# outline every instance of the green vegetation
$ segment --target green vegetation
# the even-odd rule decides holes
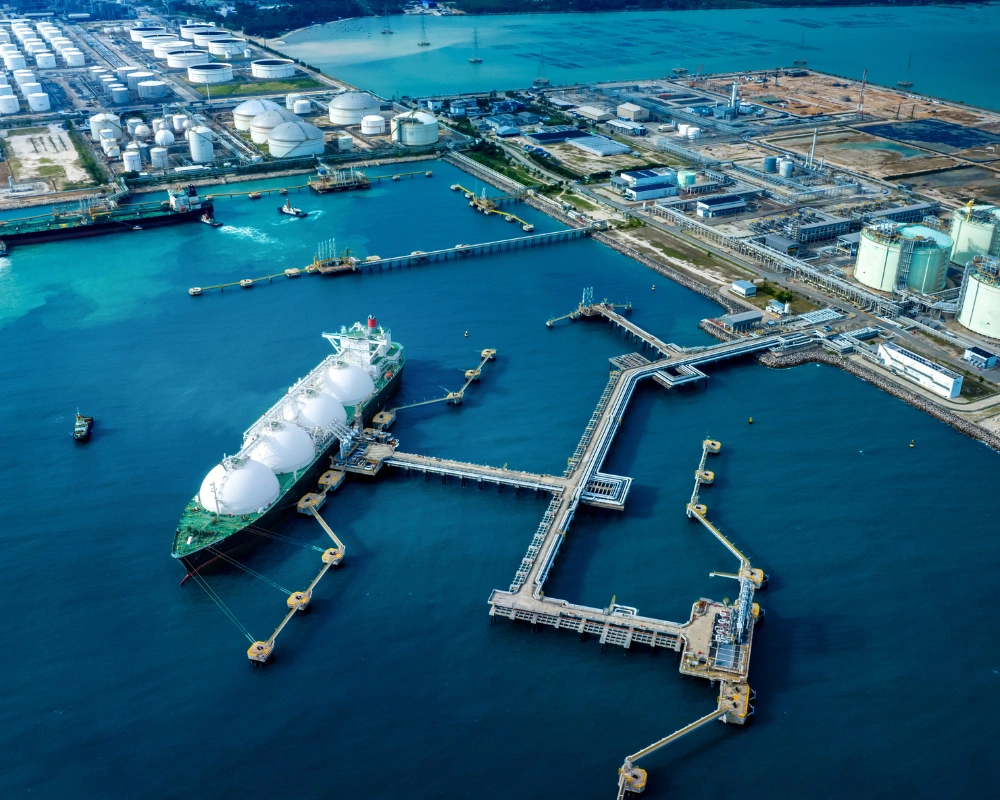
[[[482,141],[464,153],[469,157],[505,176],[528,186],[536,186],[540,183],[536,178],[519,166],[508,157],[501,147]]]
[[[47,178],[66,177],[66,173],[64,168],[58,165],[43,165],[36,170],[39,177]]]
[[[302,77],[283,80],[257,81],[249,83],[239,83],[208,85],[207,90],[205,85],[188,82],[194,89],[203,95],[209,95],[214,98],[235,95],[270,94],[322,87],[324,84],[310,77]]]
[[[68,131],[68,135],[76,151],[81,166],[88,174],[94,183],[99,184],[103,184],[107,179],[107,175],[102,165],[95,159],[88,146],[81,136],[78,131],[67,125]]]
[[[525,154],[530,160],[536,163],[542,168],[550,172],[571,180],[576,180],[583,177],[582,173],[577,172],[567,168],[535,152],[530,152]]]
[[[468,119],[464,117],[457,117],[448,122],[449,126],[461,133],[472,137],[479,138],[480,134]]]
[[[25,128],[14,128],[10,129],[10,135],[29,135],[48,134],[50,130],[46,127],[29,127]]]
[[[790,291],[786,289],[781,289],[770,283],[765,282],[757,287],[757,295],[763,294],[772,297],[776,300],[783,303],[790,302],[794,299],[794,294]]]
[[[616,225],[620,229],[631,229],[643,227],[645,223],[636,216],[630,216],[626,222]]]

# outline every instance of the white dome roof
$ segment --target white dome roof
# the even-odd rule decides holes
[[[254,117],[251,123],[251,128],[271,130],[285,122],[294,121],[298,121],[299,117],[288,111],[279,107],[264,111]]]
[[[158,145],[167,146],[174,144],[175,138],[172,132],[166,129],[160,129],[155,136],[155,141]]]
[[[138,138],[144,138],[150,135],[150,130],[148,126],[143,124],[139,125],[135,128],[134,135]]]
[[[394,118],[397,120],[412,120],[424,124],[436,124],[437,122],[436,118],[432,115],[425,112],[414,110],[399,114]]]
[[[277,499],[280,493],[280,485],[273,472],[260,462],[250,459],[241,462],[226,459],[228,463],[217,464],[203,480],[199,493],[199,502],[207,510],[221,514],[234,516],[256,512],[266,508]]]
[[[345,92],[333,98],[330,104],[331,108],[346,110],[359,110],[373,108],[377,108],[381,105],[376,99],[367,93],[359,92]]]
[[[234,116],[242,116],[253,117],[270,110],[281,109],[279,105],[269,100],[253,98],[245,101],[237,106],[233,111]]]
[[[323,139],[323,131],[318,127],[302,121],[289,121],[272,128],[269,134],[268,140],[286,143],[290,143]]]
[[[344,405],[356,405],[374,391],[374,382],[368,373],[358,365],[334,363],[327,371],[324,382],[326,390],[340,401]]]
[[[315,451],[312,439],[306,431],[296,425],[279,423],[279,426],[265,431],[258,439],[250,451],[252,459],[261,462],[274,473],[288,473],[305,467],[314,459]]]
[[[347,416],[344,407],[330,394],[313,390],[305,390],[299,394],[289,403],[285,407],[283,414],[285,419],[307,430],[321,429],[326,430],[335,422],[346,423]]]

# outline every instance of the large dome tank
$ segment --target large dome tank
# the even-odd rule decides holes
[[[970,205],[954,212],[951,223],[950,234],[954,244],[951,254],[951,261],[964,267],[975,255],[1000,255],[1000,208],[990,205]]]
[[[968,329],[991,338],[1000,339],[1000,259],[993,256],[978,255],[973,257],[967,266],[960,297],[958,321]]]
[[[217,465],[207,474],[200,487],[198,500],[202,506],[211,512],[233,516],[263,511],[277,499],[280,493],[280,485],[274,473],[261,462],[251,459],[230,458]]]
[[[283,415],[286,420],[310,431],[317,429],[327,430],[335,423],[346,423],[347,417],[346,412],[340,402],[328,393],[309,389],[305,389],[299,393],[285,406]]]
[[[262,144],[267,142],[271,131],[286,122],[301,121],[295,114],[278,107],[266,111],[254,117],[249,128],[253,143]]]
[[[175,139],[174,135],[170,130],[163,128],[156,132],[155,139],[156,144],[162,147],[167,147],[175,143]]]
[[[241,103],[233,109],[234,127],[238,130],[249,130],[252,122],[255,117],[269,110],[279,109],[282,107],[272,101],[264,99],[252,98]]]
[[[439,135],[438,122],[434,116],[421,111],[408,111],[393,118],[391,122],[391,137],[393,141],[405,146],[417,146],[434,144],[438,141]]]
[[[861,283],[879,291],[890,293],[902,286],[923,293],[933,293],[945,288],[948,254],[952,248],[952,239],[941,232],[923,225],[902,225],[891,222],[882,222],[867,227],[862,231],[855,270],[855,278]]]
[[[354,364],[334,363],[327,371],[323,382],[325,390],[335,397],[345,406],[355,406],[371,394],[375,390],[374,382],[369,374],[362,368]]]
[[[329,104],[329,119],[335,125],[358,125],[365,116],[378,113],[380,109],[380,102],[371,95],[361,92],[345,92],[334,97]]]
[[[262,463],[276,474],[289,473],[303,468],[313,461],[315,449],[312,439],[304,429],[294,424],[278,422],[261,434],[250,450],[251,458]]]
[[[325,148],[323,131],[317,127],[301,121],[289,121],[275,127],[269,132],[267,140],[270,155],[277,158],[290,157],[296,157],[322,154]]]

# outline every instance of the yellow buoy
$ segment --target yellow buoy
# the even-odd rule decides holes
[[[753,424],[753,418],[752,415],[749,419],[749,424]]]

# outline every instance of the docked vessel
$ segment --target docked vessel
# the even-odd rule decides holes
[[[371,184],[364,172],[353,167],[349,167],[341,169],[330,169],[320,166],[315,177],[310,178],[307,182],[310,189],[320,194],[341,191],[346,191],[370,188]]]
[[[83,441],[89,439],[93,426],[93,417],[81,415],[78,409],[75,418],[75,423],[73,435],[74,439],[78,441]]]
[[[169,200],[121,205],[115,200],[107,200],[73,212],[54,210],[48,214],[9,220],[0,220],[0,239],[6,245],[42,242],[137,230],[197,220],[204,214],[211,215],[213,208],[212,200],[199,198],[196,187],[189,185],[186,189],[169,192]]]
[[[172,554],[191,572],[224,552],[259,537],[260,530],[274,527],[293,507],[302,494],[314,488],[321,474],[330,467],[329,455],[348,456],[356,447],[363,428],[396,391],[404,364],[403,346],[392,341],[390,333],[369,316],[366,326],[358,323],[337,333],[323,333],[335,351],[300,380],[243,433],[243,445],[235,455],[227,456],[206,475],[199,490],[185,508],[175,533]]]

